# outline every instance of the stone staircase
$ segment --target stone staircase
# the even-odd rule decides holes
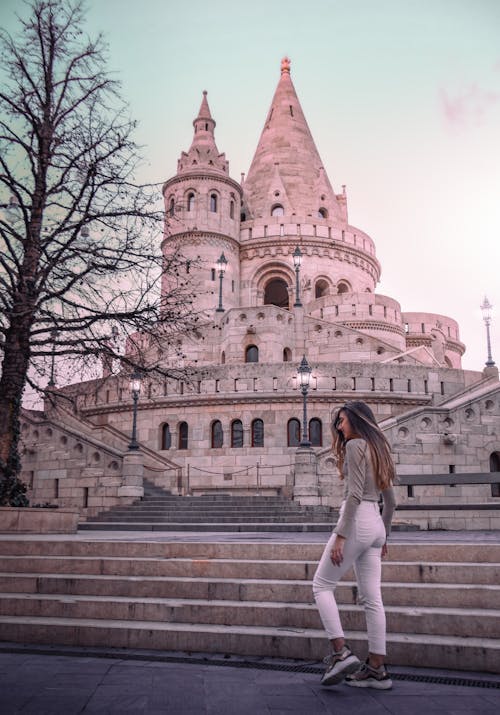
[[[21,643],[198,652],[320,661],[328,646],[311,593],[311,580],[324,545],[315,543],[241,542],[168,542],[148,541],[87,539],[83,536],[72,540],[35,540],[8,538],[0,540],[0,641]],[[392,543],[383,566],[383,593],[387,615],[389,664],[404,666],[417,666],[500,673],[500,544],[443,544],[420,542],[416,533],[414,544]],[[349,644],[362,659],[366,654],[365,618],[357,600],[357,589],[351,573],[341,582],[337,593]]]
[[[78,529],[87,530],[196,531],[228,531],[232,532],[289,531],[309,532],[314,531],[330,531],[339,513],[327,506],[304,506],[284,497],[274,496],[237,496],[225,494],[204,495],[193,497],[175,496],[144,479],[144,497],[131,505],[115,507],[90,518],[80,524]]]

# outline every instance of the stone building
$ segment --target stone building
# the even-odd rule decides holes
[[[473,372],[460,368],[464,347],[456,320],[441,314],[406,312],[396,299],[376,293],[381,271],[374,242],[365,231],[349,223],[347,190],[336,193],[325,171],[292,82],[289,59],[281,62],[281,74],[248,175],[240,183],[230,177],[228,160],[216,145],[214,120],[204,91],[189,150],[181,152],[176,173],[163,186],[167,225],[161,251],[166,255],[180,248],[202,321],[196,334],[180,337],[173,353],[170,345],[149,348],[148,361],[175,364],[181,354],[192,375],[184,381],[143,384],[138,411],[139,454],[127,450],[132,418],[128,379],[119,375],[62,389],[75,397],[76,410],[70,414],[64,404],[47,404],[43,413],[24,413],[24,477],[32,486],[34,499],[78,506],[87,514],[142,495],[141,474],[176,493],[286,494],[307,504],[336,503],[340,490],[329,448],[330,413],[348,399],[368,401],[394,448],[398,475],[430,475],[483,473],[500,470],[500,385],[495,367]],[[497,484],[439,486],[436,482],[419,491],[400,486],[401,503],[457,500],[487,505],[500,500]],[[297,369],[304,355],[312,369],[307,399],[307,436],[303,434],[303,401]],[[298,447],[308,435],[312,447]]]

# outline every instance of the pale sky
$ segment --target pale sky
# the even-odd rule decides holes
[[[230,162],[230,175],[237,180],[248,170],[280,75],[280,59],[287,54],[291,59],[292,80],[332,185],[338,194],[346,183],[350,223],[368,233],[375,241],[383,275],[376,292],[396,298],[404,311],[430,311],[456,318],[467,350],[463,360],[463,368],[481,370],[486,359],[485,329],[479,308],[485,292],[494,306],[492,329],[493,358],[500,365],[500,95],[500,0],[255,0],[244,2],[232,0],[87,0],[90,32],[101,30],[109,41],[110,66],[123,81],[123,93],[140,125],[137,136],[147,159],[140,179],[160,183],[175,174],[178,155],[191,146],[193,123],[205,88],[216,125],[216,143]],[[14,9],[23,9],[21,0],[1,0],[0,23],[12,30]]]

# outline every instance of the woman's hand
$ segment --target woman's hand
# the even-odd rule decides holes
[[[382,546],[381,557],[384,558],[387,556],[388,552],[387,542]]]
[[[337,535],[331,551],[331,560],[335,566],[340,566],[343,560],[343,551],[345,542],[345,538],[339,535]]]

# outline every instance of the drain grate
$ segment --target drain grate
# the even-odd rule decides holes
[[[160,651],[94,648],[78,648],[66,646],[51,646],[23,645],[12,643],[0,643],[0,653],[16,653],[78,657],[88,657],[173,663],[265,670],[270,671],[292,672],[322,675],[324,668],[321,664],[238,658],[231,655],[222,656],[209,654],[197,655],[178,653],[167,653]],[[480,688],[500,689],[500,680],[490,680],[485,677],[480,679],[453,675],[434,675],[430,673],[405,673],[389,668],[392,680],[417,682]]]

